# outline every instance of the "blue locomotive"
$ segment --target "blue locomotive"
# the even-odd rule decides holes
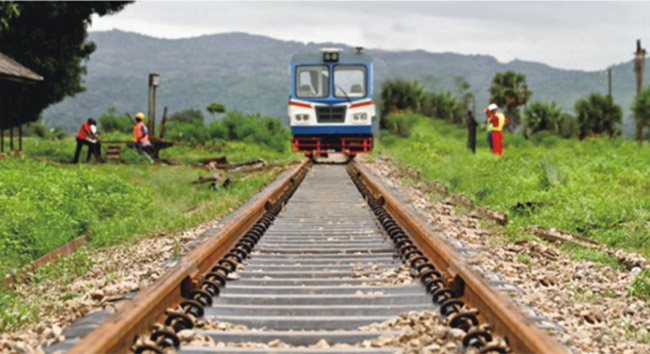
[[[319,53],[293,55],[291,63],[291,93],[288,105],[288,111],[292,135],[292,150],[314,157],[325,156],[330,152],[340,152],[353,156],[359,153],[367,153],[372,151],[373,143],[372,127],[376,117],[376,109],[372,97],[372,58],[362,52],[362,48],[357,48],[356,53],[345,53],[335,48],[325,48]]]

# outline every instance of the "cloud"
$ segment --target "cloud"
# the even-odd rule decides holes
[[[339,42],[367,47],[387,49],[423,49],[436,52],[456,52],[464,54],[489,54],[501,61],[517,59],[543,62],[557,67],[596,70],[630,59],[637,38],[647,38],[646,19],[650,9],[650,3],[517,2],[286,2],[137,2],[116,15],[93,19],[92,30],[107,30],[115,28],[163,38],[182,38],[222,32],[238,31],[265,35],[281,39],[308,42]]]

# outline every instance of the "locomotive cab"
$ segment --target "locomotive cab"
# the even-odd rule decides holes
[[[288,111],[292,135],[292,150],[312,156],[324,155],[330,152],[340,152],[350,155],[371,152],[373,144],[372,125],[376,115],[374,103],[372,99],[372,60],[358,48],[356,53],[346,53],[334,48],[320,50],[319,54],[297,54],[292,57],[291,68],[292,83]]]

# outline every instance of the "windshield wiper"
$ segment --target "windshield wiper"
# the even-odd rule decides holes
[[[352,102],[349,96],[345,90],[340,86],[338,84],[334,85],[338,88],[344,93],[345,97],[348,101],[350,103]]]

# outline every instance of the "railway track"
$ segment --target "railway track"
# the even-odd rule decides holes
[[[530,352],[557,353],[566,351],[516,310],[514,305],[472,272],[457,253],[428,229],[412,210],[404,206],[357,162],[346,165],[311,165],[304,160],[299,166],[288,172],[231,217],[227,223],[187,255],[152,287],[143,291],[105,322],[80,340],[70,351],[74,353],[103,352],[160,352],[173,347],[180,353],[398,353],[399,347],[316,347],[318,342],[354,344],[384,336],[399,335],[399,331],[358,329],[410,311],[437,311],[448,325],[465,331],[461,346],[482,353]],[[181,345],[177,332],[193,328],[198,335],[210,337],[216,342],[236,343],[231,346],[195,347]],[[228,331],[194,328],[197,320],[227,322],[240,326]],[[287,348],[273,348],[250,345],[243,347],[238,344],[265,344],[272,341],[287,343]],[[402,281],[386,281],[396,274]],[[404,276],[406,266],[414,278]],[[145,334],[148,340],[133,344]]]

